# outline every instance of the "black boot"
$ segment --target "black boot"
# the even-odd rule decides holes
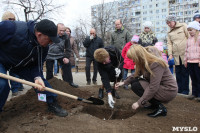
[[[103,99],[104,97],[104,89],[100,88],[99,89],[99,96],[98,94],[99,99]]]
[[[120,99],[120,97],[114,88],[111,93],[113,94],[111,95],[117,99]]]
[[[167,114],[167,110],[164,105],[160,104],[159,104],[158,108],[152,113],[146,114],[150,117],[154,117],[161,116],[166,116]]]
[[[60,106],[57,102],[57,101],[52,102],[54,103],[48,103],[48,110],[58,116],[63,117],[67,116],[68,115],[67,111]]]

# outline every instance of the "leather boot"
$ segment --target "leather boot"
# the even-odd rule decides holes
[[[154,117],[161,116],[166,116],[167,114],[167,110],[164,105],[160,104],[159,104],[158,108],[152,113],[146,114],[150,117]]]
[[[117,99],[120,99],[120,97],[114,88],[111,93],[113,94],[111,95]]]
[[[100,88],[99,89],[99,96],[98,94],[99,99],[103,99],[104,97],[104,89]]]

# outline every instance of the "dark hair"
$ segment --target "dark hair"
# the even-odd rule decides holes
[[[71,34],[71,29],[68,27],[65,28],[68,29]]]

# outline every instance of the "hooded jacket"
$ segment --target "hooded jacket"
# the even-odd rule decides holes
[[[113,45],[121,51],[122,51],[122,50],[126,43],[130,41],[131,40],[131,36],[128,30],[127,30],[123,27],[119,30],[115,30],[111,35],[111,43],[110,41],[111,45]]]
[[[127,53],[131,46],[132,46],[131,42],[128,42],[125,46],[122,51],[122,56],[124,59],[124,63],[123,68],[128,69],[134,69],[135,63],[132,61],[134,60],[132,60],[127,57]]]
[[[188,36],[189,38],[189,34],[187,30],[187,25],[184,23],[182,23],[176,22],[175,28],[171,29],[170,30],[168,33],[167,43],[168,47],[168,55],[173,55],[174,59],[175,65],[180,65],[179,58],[180,57],[182,61],[183,64],[185,52]]]
[[[4,21],[0,22],[0,62],[7,70],[11,71],[15,71],[26,68],[30,68],[32,73],[32,76],[35,77],[41,75],[43,62],[46,57],[48,51],[48,47],[41,47],[38,42],[36,37],[34,31],[35,22],[33,21],[26,22],[16,21]]]
[[[122,76],[123,62],[124,61],[119,50],[116,47],[112,46],[106,46],[105,49],[109,54],[111,62],[107,64],[103,64],[98,62],[97,65],[98,63],[98,70],[100,74],[102,82],[107,92],[111,92],[112,88],[111,87],[110,82],[114,82],[121,80]],[[121,71],[121,72],[118,78],[116,80],[115,74],[116,76],[115,68],[119,68]]]

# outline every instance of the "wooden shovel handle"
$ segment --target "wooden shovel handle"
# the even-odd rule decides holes
[[[34,83],[24,80],[18,78],[8,75],[1,73],[0,72],[0,77],[6,79],[18,82],[24,84],[35,87],[41,87],[41,85]],[[78,97],[70,94],[66,93],[56,90],[46,87],[45,86],[44,90],[47,91],[57,94],[69,97],[70,98],[78,100]]]

